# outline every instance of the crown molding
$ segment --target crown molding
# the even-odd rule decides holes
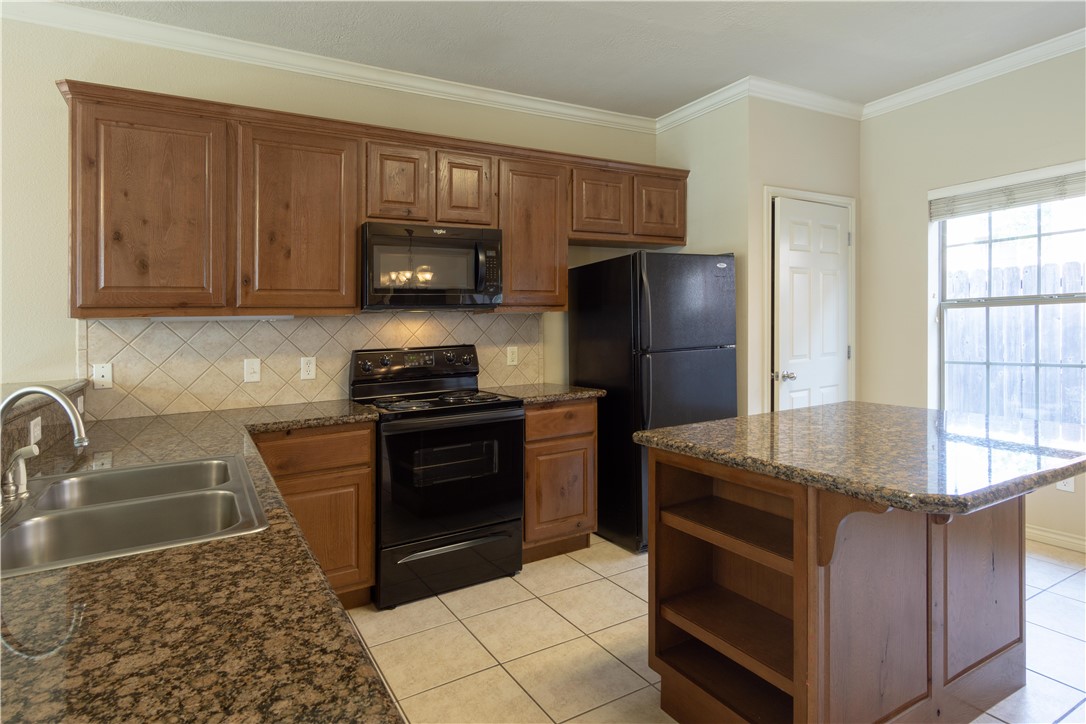
[[[748,80],[748,92],[751,97],[756,97],[827,114],[839,116],[854,120],[860,120],[863,110],[862,104],[847,101],[823,94],[757,77],[751,76]]]
[[[683,124],[712,111],[748,97],[750,77],[748,77],[712,92],[656,119],[656,132],[659,133]]]
[[[327,78],[351,83],[565,120],[648,134],[656,133],[656,121],[650,118],[602,110],[396,71],[195,31],[54,2],[1,2],[0,9],[3,18],[163,48]]]
[[[1086,48],[1086,30],[1081,29],[992,60],[866,104],[863,108],[862,121],[943,95],[1035,64]]]

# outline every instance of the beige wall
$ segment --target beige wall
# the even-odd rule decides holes
[[[928,190],[1084,159],[1086,155],[1086,53],[1079,51],[865,121],[861,124],[860,165],[862,209],[859,238],[858,399],[869,401],[927,407],[929,388],[935,383],[928,371],[932,318],[928,312],[929,272],[927,198]],[[1081,540],[1086,534],[1086,485],[1081,478],[1073,495],[1047,487],[1027,497],[1027,523]]]
[[[4,336],[0,353],[0,377],[7,382],[69,378],[77,373],[77,324],[67,316],[68,172],[68,136],[66,107],[54,81],[67,78],[455,136],[639,162],[655,162],[655,141],[653,135],[420,96],[6,20],[2,25],[2,88],[3,200],[0,316]]]

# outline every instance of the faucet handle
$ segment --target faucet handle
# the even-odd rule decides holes
[[[35,443],[16,450],[4,474],[3,493],[4,500],[9,500],[13,494],[16,498],[26,492],[27,475],[26,468],[26,459],[36,456],[41,452],[39,448]]]

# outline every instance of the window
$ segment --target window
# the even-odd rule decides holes
[[[1086,424],[1086,200],[1082,173],[931,200],[932,221],[936,223],[941,253],[941,404],[947,411],[1004,419],[1007,440],[1031,441],[1039,426],[1045,439],[1083,442],[1077,425]]]

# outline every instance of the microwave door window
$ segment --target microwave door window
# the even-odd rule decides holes
[[[428,247],[416,249],[405,249],[402,245],[392,246],[376,246],[373,250],[375,273],[373,283],[380,288],[389,289],[472,291],[475,287],[475,248],[442,248]]]

